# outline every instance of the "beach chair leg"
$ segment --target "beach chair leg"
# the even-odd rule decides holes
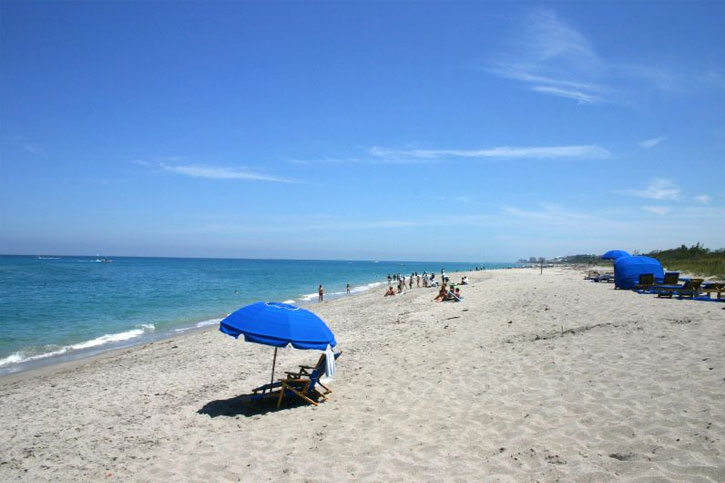
[[[288,385],[284,385],[286,389],[288,389],[296,395],[303,399],[304,400],[318,407],[318,403],[308,397],[302,392]]]
[[[324,397],[325,394],[328,394],[332,392],[329,388],[320,382],[318,381],[317,385],[318,385],[324,389],[325,391],[324,393],[318,392],[319,393]],[[326,397],[325,399],[327,399]]]
[[[285,385],[283,384],[281,388],[280,393],[278,400],[277,407],[279,409],[281,405],[282,401],[284,397],[285,391]]]

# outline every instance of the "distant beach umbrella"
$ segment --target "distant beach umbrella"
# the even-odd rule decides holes
[[[268,345],[275,347],[272,371],[272,384],[274,380],[274,375],[277,353],[277,348],[290,346],[300,349],[312,349],[324,351],[329,347],[333,347],[337,345],[334,335],[324,322],[315,314],[298,306],[277,302],[258,302],[238,309],[220,322],[220,331],[237,338],[243,334],[245,341]]]
[[[631,256],[629,253],[623,250],[610,250],[601,256],[601,259],[607,260],[612,259],[610,260],[615,260],[622,257],[626,257]]]

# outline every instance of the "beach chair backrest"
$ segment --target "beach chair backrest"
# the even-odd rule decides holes
[[[653,285],[655,282],[655,278],[654,274],[640,274],[639,279],[639,284],[642,285]]]
[[[678,284],[679,280],[679,272],[666,272],[664,276],[663,284],[666,285],[674,285]]]
[[[312,372],[309,377],[310,381],[309,387],[307,392],[312,392],[315,386],[319,381],[320,378],[325,374],[326,364],[325,359],[325,355],[323,354]],[[335,361],[340,356],[342,351],[334,353]]]

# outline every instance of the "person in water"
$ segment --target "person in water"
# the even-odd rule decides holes
[[[351,292],[350,288],[350,284],[348,283],[346,286],[346,293],[349,295]]]
[[[320,284],[318,288],[318,300],[319,302],[323,302],[324,296],[324,289],[322,284]]]

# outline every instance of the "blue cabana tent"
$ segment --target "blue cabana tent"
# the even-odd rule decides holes
[[[664,271],[660,262],[654,258],[643,256],[629,256],[617,258],[614,263],[615,287],[622,289],[633,289],[639,281],[639,276],[643,274],[654,274],[655,279],[658,283],[662,283],[664,278]]]
[[[627,252],[623,250],[610,250],[601,256],[601,259],[608,260],[610,259],[615,260],[622,257],[627,257],[631,255]]]

